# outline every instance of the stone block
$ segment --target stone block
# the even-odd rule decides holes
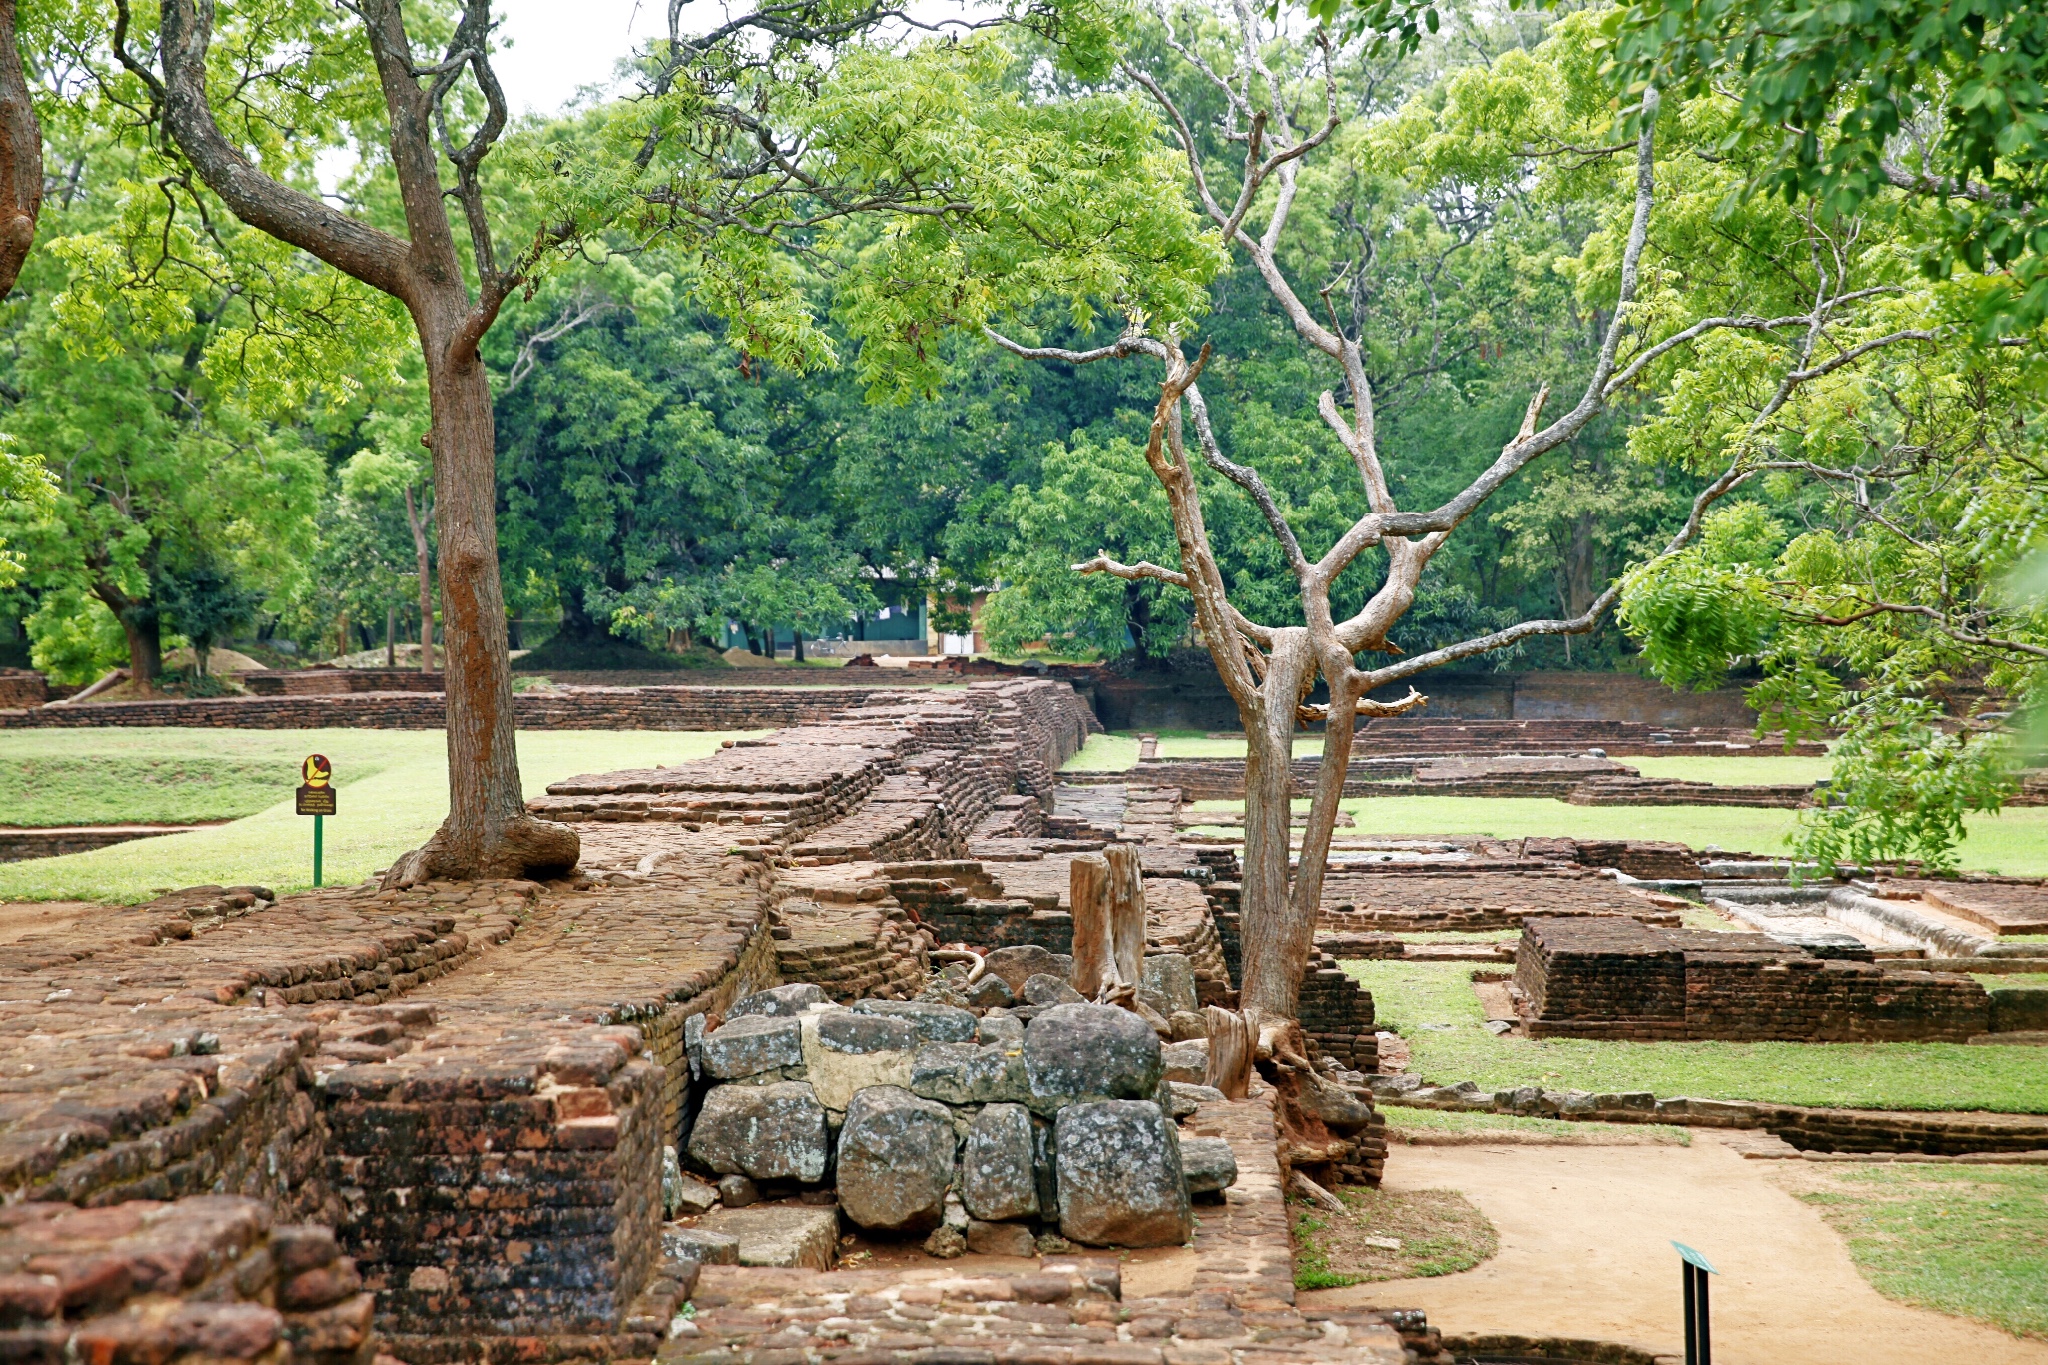
[[[956,1139],[950,1110],[897,1087],[873,1087],[857,1093],[850,1104],[839,1137],[836,1182],[841,1206],[850,1220],[863,1227],[886,1231],[925,1231],[941,1222],[946,1195],[954,1180]]]
[[[989,1013],[980,1018],[977,1031],[977,1040],[984,1045],[1000,1046],[1015,1049],[1021,1048],[1025,1029],[1025,1021],[1007,1013],[1001,1014]]]
[[[1037,1215],[1041,1210],[1034,1167],[1033,1128],[1029,1112],[1019,1103],[991,1103],[975,1118],[962,1151],[960,1194],[967,1211],[978,1219],[998,1221]]]
[[[989,974],[1001,977],[1014,993],[1021,994],[1026,980],[1035,975],[1048,975],[1063,981],[1071,977],[1072,957],[1065,954],[1057,954],[1037,945],[1017,945],[999,948],[984,956]]]
[[[965,988],[962,993],[973,1008],[981,1009],[1006,1007],[1016,1002],[1016,995],[1002,978],[986,973],[982,978]]]
[[[926,1043],[965,1042],[974,1038],[977,1020],[968,1010],[930,1001],[895,1001],[864,999],[851,1006],[857,1012],[905,1020],[916,1028],[921,1039]]]
[[[829,1051],[855,1055],[863,1055],[886,1051],[914,1050],[922,1040],[918,1030],[907,1020],[849,1010],[835,1010],[819,1014],[815,1025],[820,1046]]]
[[[1042,1011],[1027,1027],[1023,1053],[1034,1107],[1045,1112],[1076,1100],[1151,1098],[1162,1077],[1161,1048],[1155,1032],[1136,1015],[1114,1007],[1084,1003],[1057,1005]]]
[[[963,1105],[1026,1100],[1030,1093],[1023,1053],[1015,1049],[966,1043],[946,1043],[926,1046],[917,1052],[908,1089],[921,1097],[947,1104]]]
[[[1220,1192],[1237,1182],[1238,1170],[1234,1155],[1227,1140],[1213,1137],[1182,1137],[1179,1142],[1181,1159],[1188,1190],[1191,1195]]]
[[[667,1225],[663,1227],[661,1236],[664,1255],[670,1259],[694,1261],[701,1265],[730,1265],[739,1263],[739,1240],[733,1233],[720,1231],[704,1226]]]
[[[806,1077],[823,1106],[836,1114],[843,1113],[856,1093],[871,1086],[907,1086],[911,1083],[914,1052],[918,1039],[915,1028],[904,1020],[835,1009],[805,1016],[801,1022]],[[883,1040],[908,1041],[908,1047],[868,1051],[841,1050],[828,1044],[828,1036],[856,1047]],[[842,1025],[841,1020],[858,1021]]]
[[[1168,1016],[1177,1012],[1194,1012],[1200,1009],[1193,965],[1188,958],[1179,954],[1157,954],[1143,959],[1140,983],[1143,989],[1157,993],[1166,1003],[1159,1011]]]
[[[736,1240],[738,1264],[745,1266],[831,1270],[834,1264],[839,1224],[836,1208],[789,1204],[766,1204],[744,1209],[715,1211],[704,1218],[699,1227],[732,1236]]]
[[[727,1021],[748,1016],[794,1017],[802,1014],[813,1005],[830,1003],[829,998],[818,985],[810,983],[793,983],[758,992],[743,998],[727,1012]]]
[[[1021,993],[1026,1002],[1035,1006],[1046,1006],[1083,1002],[1085,998],[1065,980],[1048,975],[1035,975],[1027,980]]]
[[[1030,1258],[1036,1255],[1036,1240],[1030,1228],[1022,1223],[970,1220],[965,1233],[967,1251],[975,1254]]]
[[[762,1086],[730,1085],[716,1087],[707,1094],[689,1140],[689,1155],[718,1174],[743,1174],[755,1180],[793,1179],[811,1184],[824,1178],[827,1160],[827,1123],[825,1109],[809,1083],[783,1082]]]
[[[731,1080],[803,1065],[801,1030],[797,1018],[756,1014],[736,1019],[705,1035],[701,1048],[704,1067],[713,1078]]]
[[[1161,1048],[1161,1059],[1164,1077],[1169,1081],[1201,1085],[1205,1078],[1209,1055],[1206,1036],[1199,1041],[1176,1042]]]
[[[1058,1112],[1055,1140],[1060,1228],[1062,1236],[1088,1245],[1138,1247],[1184,1244],[1193,1231],[1192,1215],[1176,1130],[1158,1105],[1149,1101],[1109,1100],[1070,1104]]]

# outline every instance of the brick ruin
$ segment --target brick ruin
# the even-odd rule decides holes
[[[1966,1041],[1991,1031],[1991,1001],[1985,990],[1968,976],[1884,967],[1871,962],[1826,958],[1761,934],[1691,931],[1654,926],[1628,917],[1530,917],[1524,924],[1513,985],[1530,1036],[1649,1040],[1666,1039],[1782,1040],[1810,1042]]]
[[[1110,1261],[1046,1253],[1036,1263],[817,1273],[803,1285],[681,1254],[664,1228],[681,1174],[665,1167],[706,1093],[691,1052],[737,1003],[783,981],[810,982],[833,1001],[902,999],[929,988],[932,947],[953,940],[1061,951],[1061,889],[1073,855],[1113,837],[1140,849],[1148,906],[1148,951],[1187,960],[1199,999],[1231,1000],[1226,941],[1210,905],[1235,890],[1200,853],[1173,844],[1177,792],[1096,790],[1063,805],[1051,774],[1081,746],[1093,720],[1063,683],[990,681],[945,694],[834,690],[831,712],[685,765],[567,780],[532,805],[579,828],[584,862],[572,880],[333,888],[277,898],[261,886],[197,888],[12,942],[0,971],[0,1347],[9,1359],[161,1365],[168,1359],[369,1364],[381,1352],[407,1362],[726,1361],[836,1358],[866,1338],[817,1330],[826,1303],[888,1335],[901,1358],[934,1342],[914,1305],[1042,1305],[1003,1333],[1002,1350],[1057,1364],[1164,1362],[1185,1328],[1187,1339],[1309,1342],[1305,1359],[1398,1360],[1423,1329],[1354,1312],[1309,1320],[1294,1311],[1284,1179],[1296,1163],[1330,1178],[1376,1178],[1386,1145],[1364,1081],[1373,1048],[1370,997],[1312,978],[1327,1114],[1257,1079],[1247,1100],[1180,1102],[1183,1133],[1227,1143],[1239,1177],[1194,1235],[1197,1294],[1158,1307],[1166,1328],[1134,1330]],[[805,1208],[806,1192],[769,1188],[767,1210]],[[771,1311],[785,1318],[772,1341],[749,1326]],[[676,1316],[694,1291],[699,1323]]]

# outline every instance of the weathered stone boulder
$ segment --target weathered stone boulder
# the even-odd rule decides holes
[[[981,1009],[1006,1007],[1015,1003],[1015,994],[1002,978],[989,974],[963,989],[963,994],[972,1008]]]
[[[990,1222],[970,1220],[965,1233],[967,1249],[975,1254],[1029,1258],[1036,1254],[1035,1239],[1029,1227],[1019,1223]]]
[[[1071,973],[1072,959],[1067,955],[1054,953],[1038,945],[1018,945],[999,948],[985,955],[987,972],[1002,979],[1014,993],[1021,994],[1026,980],[1035,975],[1047,975],[1065,981]]]
[[[1174,1245],[1185,1242],[1193,1231],[1192,1213],[1176,1130],[1157,1104],[1147,1101],[1113,1100],[1070,1104],[1058,1112],[1055,1141],[1060,1229],[1063,1236],[1088,1245],[1140,1247]]]
[[[1023,1056],[1018,1049],[962,1043],[943,1043],[924,1046],[916,1054],[909,1088],[920,1097],[944,1103],[964,1105],[1006,1101],[1023,1102],[1030,1094]]]
[[[1156,1034],[1138,1016],[1116,1007],[1083,1003],[1059,1005],[1043,1010],[1027,1027],[1023,1052],[1033,1106],[1044,1112],[1076,1100],[1149,1098],[1156,1092],[1162,1076],[1161,1048]]]
[[[856,1224],[879,1231],[923,1231],[939,1225],[955,1170],[955,1136],[952,1114],[944,1107],[894,1086],[868,1088],[853,1096],[838,1140],[837,1189],[842,1211]]]
[[[960,1194],[967,1211],[976,1218],[993,1222],[1027,1217],[1041,1212],[1034,1166],[1032,1122],[1028,1111],[1018,1103],[990,1103],[982,1110],[969,1132],[962,1153]]]
[[[701,1047],[704,1069],[712,1076],[726,1081],[803,1065],[801,1029],[797,1018],[756,1014],[734,1019],[704,1036]]]
[[[1208,1061],[1208,1048],[1205,1040],[1201,1042],[1178,1042],[1162,1047],[1161,1058],[1164,1077],[1170,1081],[1199,1084],[1204,1082]]]
[[[717,1086],[707,1093],[687,1146],[691,1157],[718,1174],[742,1174],[756,1180],[793,1179],[811,1184],[823,1178],[827,1162],[827,1122],[825,1110],[808,1082],[780,1082],[761,1086],[731,1085]]]
[[[886,1051],[914,1051],[922,1040],[916,1027],[908,1020],[850,1010],[834,1010],[819,1014],[816,1025],[819,1042],[824,1049],[844,1054],[863,1055]]]
[[[913,1052],[918,1043],[917,1031],[907,1021],[845,1010],[830,1010],[807,1015],[802,1019],[805,1074],[822,1104],[836,1114],[844,1111],[855,1094],[866,1087],[884,1085],[907,1086],[911,1080]],[[876,1047],[889,1041],[901,1046]]]
[[[895,1001],[864,999],[852,1005],[853,1012],[887,1017],[906,1021],[916,1029],[922,1041],[929,1043],[966,1042],[975,1038],[977,1018],[965,1009],[928,1001]]]
[[[1200,1009],[1197,993],[1195,972],[1189,959],[1179,954],[1160,954],[1144,958],[1141,971],[1141,989],[1159,995],[1165,1004],[1153,1006],[1163,1015]]]
[[[1179,1139],[1181,1160],[1188,1190],[1191,1195],[1220,1192],[1236,1182],[1238,1171],[1234,1155],[1226,1139],[1212,1137],[1188,1137]]]
[[[1030,1005],[1043,1006],[1083,1002],[1085,998],[1065,980],[1048,975],[1035,975],[1026,981],[1021,994]]]
[[[735,1235],[701,1227],[667,1226],[662,1229],[663,1254],[673,1259],[696,1261],[701,1265],[733,1265],[739,1263],[739,1241]]]
[[[818,985],[810,983],[793,983],[754,993],[743,998],[728,1010],[726,1016],[728,1020],[749,1016],[793,1017],[802,1014],[812,1005],[830,1003],[829,998]]]
[[[1007,1013],[1001,1014],[990,1013],[981,1017],[978,1024],[977,1039],[981,1044],[1021,1049],[1024,1035],[1025,1021]]]

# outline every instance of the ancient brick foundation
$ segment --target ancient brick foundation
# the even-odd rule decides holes
[[[1863,962],[1822,959],[1763,935],[1663,930],[1630,918],[1570,919],[1533,917],[1525,921],[1514,981],[1531,1037],[1780,1040],[1818,1042],[1965,1041],[1990,1029],[1990,1000],[1983,988],[1967,976],[1890,969]]]

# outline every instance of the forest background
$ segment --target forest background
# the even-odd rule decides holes
[[[2038,695],[2048,633],[2026,565],[2045,523],[2039,280],[2011,267],[2039,243],[1988,255],[1908,183],[1854,197],[1770,179],[1782,157],[1725,71],[1699,70],[1662,156],[1677,211],[1653,247],[1652,310],[1670,317],[1857,269],[1887,298],[1883,327],[1927,336],[1807,390],[1764,431],[1727,431],[1764,372],[1748,336],[1669,356],[1658,387],[1628,396],[1490,501],[1435,558],[1394,638],[1411,655],[1534,616],[1579,616],[1620,573],[1665,546],[1735,440],[1763,440],[1776,467],[1715,513],[1700,544],[1637,573],[1619,615],[1588,634],[1532,638],[1467,666],[1640,668],[1683,686],[1743,681],[1774,728],[1850,730],[1840,787],[1872,809],[1891,786],[1919,792],[1879,832],[1895,851],[1952,844],[1954,812],[1995,807],[2012,788],[2000,722]],[[1049,367],[1003,353],[967,327],[932,328],[911,363],[877,339],[864,265],[897,228],[857,217],[737,269],[700,240],[620,227],[544,273],[483,342],[496,393],[502,571],[516,641],[598,664],[629,646],[701,657],[726,623],[816,635],[860,614],[991,588],[983,629],[997,652],[1156,659],[1192,644],[1188,599],[1160,583],[1073,575],[1090,555],[1175,563],[1167,505],[1142,456],[1156,381],[1137,369]],[[22,47],[45,132],[46,195],[36,252],[0,315],[0,418],[15,489],[0,512],[0,647],[69,683],[122,664],[147,678],[167,646],[248,640],[309,657],[419,637],[422,559],[432,563],[424,381],[400,311],[223,213],[152,127],[143,93],[106,60],[108,13],[54,6],[24,30]],[[1611,318],[1613,230],[1627,139],[1575,143],[1566,134],[1626,117],[1633,19],[1650,12],[1378,7],[1339,19],[1331,61],[1346,105],[1334,156],[1304,180],[1288,265],[1364,350],[1401,505],[1436,506],[1495,460],[1539,386],[1583,383]],[[1329,384],[1250,271],[1173,262],[1202,292],[1188,312],[1219,357],[1203,379],[1223,447],[1248,452],[1305,537],[1327,542],[1348,525],[1315,398]],[[398,213],[374,113],[343,98],[295,125],[244,127],[268,168],[376,218]],[[486,186],[495,210],[537,233],[551,206],[545,173],[605,139],[613,106],[597,98],[516,127]],[[1056,104],[1129,88],[1114,72],[1057,62],[1058,31],[1008,29],[1008,54],[966,72],[963,98]],[[1219,480],[1207,511],[1222,570],[1245,609],[1283,623],[1300,615],[1257,509]],[[1008,301],[1046,343],[1101,344],[1131,321],[1078,285]],[[254,70],[283,52],[315,69],[363,64],[304,7],[281,6],[298,27],[234,34]],[[2019,171],[2026,204],[2042,139],[2039,83],[2010,86],[2016,110],[1988,180]],[[1213,27],[1222,10],[1112,16],[1118,41],[1142,55]],[[1317,50],[1299,14],[1270,32],[1272,50],[1306,73]],[[1967,63],[1920,72],[1936,110],[1971,76]],[[896,32],[873,44],[897,55],[945,39]],[[1169,146],[1157,119],[1131,124],[1128,145]],[[1884,145],[1940,142],[1924,117]],[[1193,75],[1175,94],[1191,109],[1215,98]],[[1239,154],[1219,142],[1199,150],[1219,168]]]

